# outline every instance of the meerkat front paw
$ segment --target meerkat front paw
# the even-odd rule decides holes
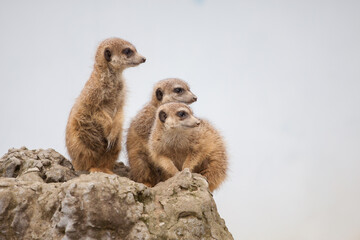
[[[119,140],[119,134],[114,134],[110,133],[108,137],[106,138],[107,140],[107,144],[108,142],[107,146],[106,151],[109,151],[116,146]]]
[[[180,170],[168,170],[168,171],[164,173],[164,177],[166,180],[176,175],[179,171]]]

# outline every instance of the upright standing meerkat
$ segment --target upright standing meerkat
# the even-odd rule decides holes
[[[124,69],[136,66],[147,61],[144,57],[140,55],[132,44],[124,40],[117,38],[109,38],[100,43],[95,56],[95,61],[94,68],[89,80],[86,83],[80,95],[77,99],[70,113],[66,129],[66,145],[73,164],[76,170],[84,170],[92,172],[99,172],[112,173],[114,164],[118,157],[121,149],[121,143],[123,120],[123,109],[125,97],[125,83],[122,73]]]
[[[160,181],[156,178],[161,174],[158,173],[159,169],[152,165],[149,159],[149,153],[147,145],[152,126],[155,120],[156,109],[162,104],[170,102],[181,102],[189,104],[195,102],[198,98],[191,92],[187,83],[180,79],[174,78],[169,78],[160,81],[154,86],[151,100],[136,116],[131,123],[128,131],[126,144],[130,168],[130,178],[135,181],[143,183],[149,186],[153,186]]]
[[[208,181],[210,191],[214,191],[225,179],[228,165],[227,160],[227,156],[224,143],[218,132],[213,128],[209,122],[194,117],[192,112],[188,105],[180,103],[167,103],[158,108],[155,122],[152,129],[149,141],[149,148],[152,161],[155,165],[163,170],[163,174],[162,178],[166,179],[171,177],[179,171],[187,168],[192,172],[199,173],[206,177]]]

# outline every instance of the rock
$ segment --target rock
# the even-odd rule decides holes
[[[24,147],[20,149],[10,149],[0,160],[0,177],[11,177],[15,178],[19,176],[23,176],[31,172],[35,173],[47,183],[54,182],[65,182],[77,176],[70,161],[52,149],[42,150],[43,149],[35,150],[29,150]]]
[[[217,211],[215,203],[209,190],[207,182],[201,175],[190,173],[187,169],[179,173],[165,182],[160,183],[153,188],[149,188],[142,184],[134,182],[125,177],[100,173],[82,174],[74,171],[71,162],[52,149],[44,150],[29,150],[25,148],[12,149],[0,159],[0,239],[132,239],[233,239]],[[115,172],[124,176],[128,176],[128,168],[122,163],[118,163]]]

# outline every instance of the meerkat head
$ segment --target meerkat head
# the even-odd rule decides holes
[[[100,43],[95,58],[97,66],[107,67],[113,70],[123,70],[129,67],[133,67],[145,62],[146,58],[139,54],[134,46],[129,42],[119,38],[109,38]]]
[[[171,102],[180,102],[188,104],[190,104],[196,101],[197,101],[197,97],[191,92],[189,87],[187,83],[184,81],[180,79],[176,78],[170,78],[159,81],[154,87],[152,101],[157,105],[158,105]]]
[[[189,107],[189,106],[183,103],[176,103],[172,102],[174,103],[167,103],[163,105],[160,106],[157,112],[157,116],[156,116],[158,123],[159,124],[163,125],[165,129],[170,130],[170,129],[177,130],[181,130],[188,129],[196,127],[200,125],[200,120],[195,117],[194,116],[192,111]]]

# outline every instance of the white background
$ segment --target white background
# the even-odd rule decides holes
[[[235,239],[318,240],[360,240],[360,12],[360,1],[287,1],[283,0],[211,1],[203,0],[165,1],[0,1],[0,156],[12,147],[52,148],[67,156],[64,140],[67,117],[74,102],[91,73],[96,47],[103,39],[114,36],[123,38],[133,43],[147,59],[145,64],[125,71],[128,90],[126,109],[126,127],[141,107],[149,100],[153,84],[166,77],[178,77],[187,81],[199,99],[192,106],[196,115],[210,120],[226,139],[230,164],[228,179],[214,195],[219,212]],[[127,160],[123,152],[120,159]]]

